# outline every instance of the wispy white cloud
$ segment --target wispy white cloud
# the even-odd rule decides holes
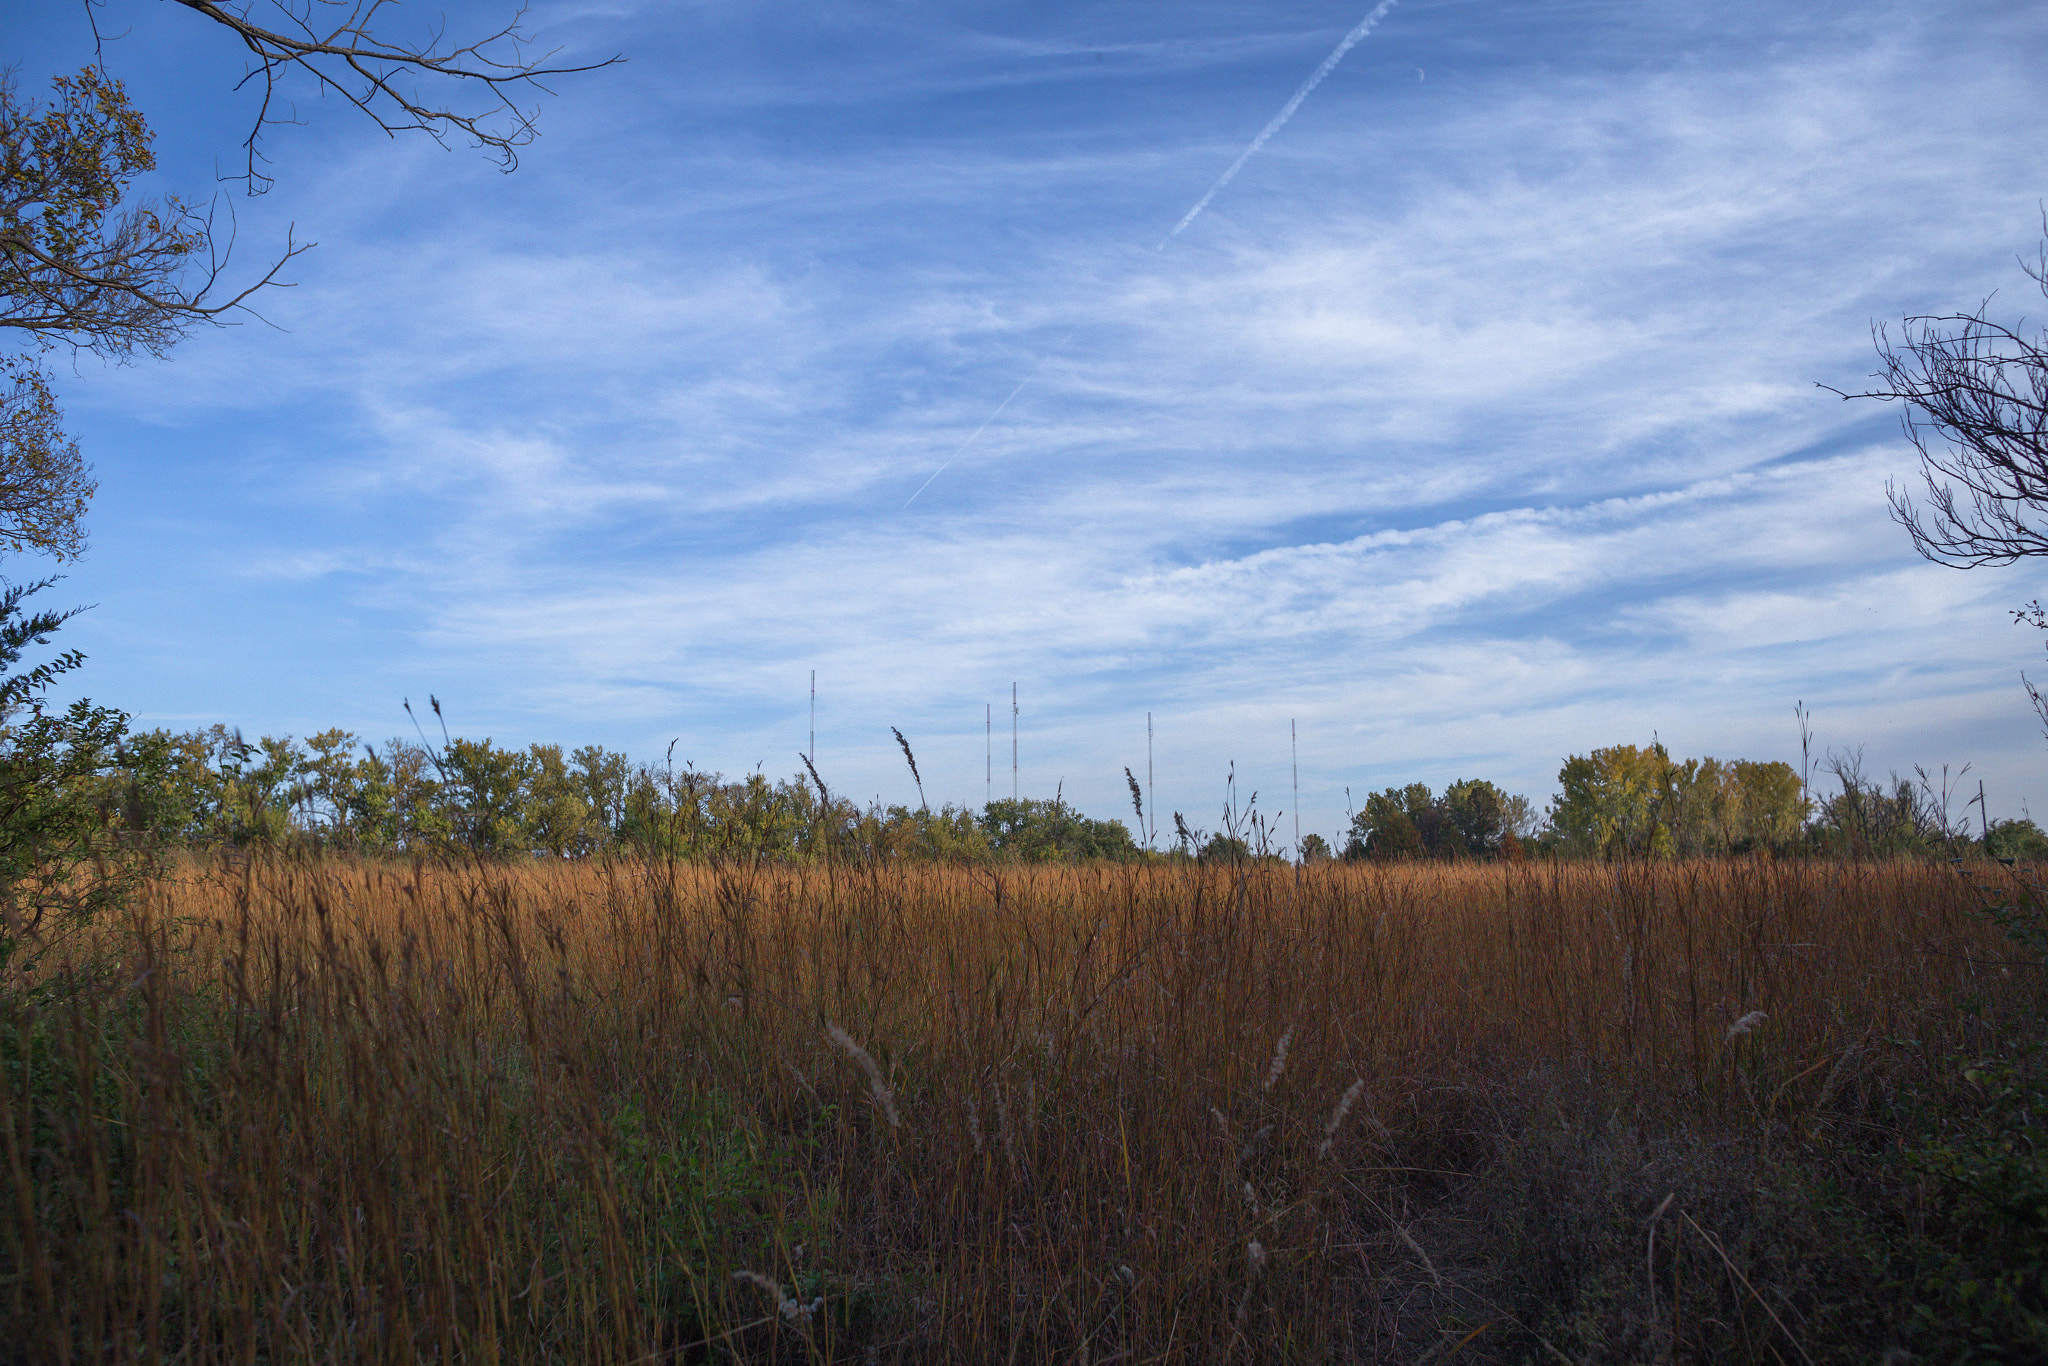
[[[339,146],[251,214],[252,234],[317,213],[321,246],[276,311],[289,334],[199,338],[171,366],[81,377],[72,407],[99,426],[102,470],[153,495],[102,531],[96,664],[171,713],[379,728],[392,692],[433,687],[498,736],[665,743],[728,769],[793,751],[802,681],[815,663],[828,687],[833,762],[853,791],[902,786],[886,726],[903,724],[956,798],[978,793],[981,704],[1018,678],[1032,707],[1028,781],[1112,812],[1147,708],[1171,722],[1162,784],[1191,809],[1234,758],[1251,774],[1303,720],[1305,795],[1328,830],[1347,784],[1487,773],[1542,795],[1562,753],[1657,732],[1698,752],[1786,754],[1792,700],[1815,702],[1835,744],[1869,738],[1877,764],[1975,758],[2020,800],[2033,736],[2014,676],[2036,647],[1999,613],[2019,581],[1920,566],[1884,513],[1883,480],[1911,467],[1884,414],[1817,391],[1869,369],[1868,320],[1968,302],[2016,280],[2048,156],[2027,133],[2047,80],[2028,60],[2048,25],[1997,7],[1889,8],[1835,22],[1739,4],[1707,24],[1679,5],[1469,6],[1409,1],[1162,257],[1147,249],[1287,85],[1354,20],[1332,8],[1148,7],[1130,13],[844,10],[815,32],[766,7],[619,9],[628,30],[708,54],[674,56],[691,85],[636,58],[629,98],[582,85],[550,109],[549,135],[514,179],[418,146]],[[185,684],[148,622],[213,593],[227,645]],[[313,669],[264,651],[263,622],[282,613]],[[562,18],[602,31],[613,10]]]

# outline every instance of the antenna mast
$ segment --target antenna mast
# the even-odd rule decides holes
[[[985,806],[992,803],[992,704],[985,704]]]
[[[1020,795],[1018,753],[1018,720],[1017,685],[1013,680],[1013,801],[1018,800]]]
[[[1153,713],[1147,712],[1147,806],[1148,810],[1147,825],[1147,848],[1151,847],[1156,831],[1156,800],[1154,792],[1153,733]]]
[[[810,684],[810,725],[809,748],[807,756],[813,766],[815,765],[816,670],[812,668]]]
[[[1292,772],[1296,861],[1298,865],[1301,860],[1301,844],[1299,798],[1298,759],[1298,740],[1295,720],[1290,718],[1290,741]]]

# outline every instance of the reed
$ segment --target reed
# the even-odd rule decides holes
[[[1128,866],[973,869],[561,862],[465,867],[262,858],[188,865],[147,887],[124,922],[0,998],[0,1177],[6,1185],[0,1292],[13,1359],[41,1361],[1412,1361],[1441,1341],[1474,1360],[1545,1331],[1459,1220],[1544,1113],[1598,1114],[1640,1133],[1722,1135],[1746,1145],[1826,1143],[1870,1125],[1913,1071],[2035,1017],[2041,976],[2003,966],[2007,947],[1951,870],[1911,864],[1708,862],[1656,865]],[[1666,1284],[1649,1299],[1693,1330],[1709,1290]],[[1724,1225],[1715,1248],[1732,1269],[1746,1254]],[[1659,1353],[1696,1352],[1674,1323]]]

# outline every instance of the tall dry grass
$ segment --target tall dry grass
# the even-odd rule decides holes
[[[636,864],[448,868],[261,860],[193,866],[154,885],[94,962],[4,996],[8,1085],[0,1087],[5,1339],[30,1361],[1353,1361],[1483,1352],[1518,1323],[1442,1214],[1546,1103],[1571,1104],[1656,1131],[1807,1143],[1852,1130],[1921,1054],[1968,1049],[1989,1019],[2038,1005],[2039,977],[1999,965],[2006,949],[1951,869],[1902,864],[1720,863],[1359,868],[734,869]],[[1758,1359],[1793,1359],[1800,1311],[1791,1298],[1757,1316]],[[1652,1238],[1650,1302],[1686,1313],[1687,1271],[1661,1272]],[[1652,1355],[1685,1356],[1685,1322]]]

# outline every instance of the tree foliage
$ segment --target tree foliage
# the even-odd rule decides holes
[[[2030,819],[2005,819],[1987,823],[1983,841],[1986,853],[1993,858],[2033,863],[2048,860],[2048,832],[2044,832]]]
[[[226,302],[209,298],[215,271],[195,289],[182,283],[190,258],[207,246],[206,224],[177,199],[129,201],[130,182],[155,166],[150,133],[119,82],[90,67],[75,76],[55,78],[49,108],[20,99],[12,75],[0,73],[0,327],[21,340],[22,353],[0,357],[0,544],[69,559],[84,549],[82,517],[96,486],[75,442],[67,436],[39,356],[60,343],[120,360],[138,351],[159,356],[191,327],[237,308],[276,271]]]
[[[0,327],[13,329],[38,351],[60,343],[120,360],[140,351],[160,357],[193,327],[244,307],[248,297],[268,284],[297,248],[289,249],[265,275],[227,299],[212,298],[221,262],[213,255],[209,222],[178,198],[132,199],[129,192],[135,178],[155,168],[152,134],[121,83],[94,66],[74,75],[53,78],[54,97],[48,108],[20,99],[12,77],[0,78]],[[194,286],[185,279],[195,257],[210,262]]]
[[[47,580],[0,589],[0,968],[10,963],[25,946],[47,943],[125,895],[147,868],[146,851],[116,838],[107,800],[120,796],[133,761],[124,749],[127,716],[81,699],[60,712],[47,708],[41,695],[51,682],[83,662],[77,651],[66,651],[34,667],[15,672],[29,646],[42,645],[75,611],[25,611],[24,600],[52,584]]]
[[[1052,799],[1004,799],[989,803],[982,818],[992,854],[1030,861],[1061,861],[1130,858],[1138,851],[1129,830],[1121,821],[1088,819],[1060,797]]]
[[[393,739],[378,747],[345,730],[252,739],[220,724],[194,732],[96,733],[84,716],[70,722],[80,763],[52,774],[65,802],[110,846],[220,848],[305,845],[378,856],[506,859],[632,857],[701,861],[1054,862],[1181,860],[1237,864],[1280,856],[1250,807],[1231,811],[1219,832],[1194,831],[1176,814],[1177,847],[1164,855],[1143,850],[1122,821],[1091,819],[1061,797],[995,801],[978,810],[950,804],[858,804],[826,791],[814,773],[777,781],[758,771],[734,779],[687,764],[645,763],[599,746],[500,746],[488,738]],[[1809,797],[1796,770],[1781,761],[1676,759],[1658,744],[1610,746],[1566,759],[1545,828],[1537,831],[1526,800],[1482,779],[1458,780],[1438,794],[1421,782],[1369,794],[1346,834],[1344,860],[1698,857],[1749,853],[1865,857],[1951,857],[1972,852],[2035,861],[2048,842],[2027,820],[1993,822],[1987,841],[1968,838],[1951,800],[1961,776],[1865,777],[1857,754],[1831,754],[1822,766],[1838,790]],[[16,600],[0,595],[13,627],[0,630],[0,667],[11,667],[29,628],[47,635],[61,615],[22,618]],[[1329,842],[1311,833],[1300,844],[1304,863],[1331,858]],[[77,661],[71,653],[23,676],[46,681]],[[51,729],[38,745],[72,746]],[[6,695],[30,696],[25,682]]]
[[[48,108],[20,98],[11,74],[0,73],[0,328],[21,341],[21,353],[0,357],[0,545],[72,559],[84,549],[83,515],[96,486],[75,442],[67,434],[39,358],[58,345],[125,360],[138,352],[160,357],[191,328],[243,308],[298,249],[291,246],[264,276],[228,299],[212,295],[223,262],[212,254],[210,224],[177,198],[133,199],[130,183],[155,167],[151,133],[119,82],[93,66],[72,76],[57,76]],[[208,260],[196,283],[186,277],[195,256]]]
[[[84,797],[132,835],[187,846],[225,848],[306,843],[376,855],[579,858],[622,855],[724,860],[846,858],[864,861],[1079,861],[1138,857],[1138,849],[1122,822],[1091,820],[1060,798],[994,802],[980,813],[956,806],[857,805],[821,791],[814,779],[771,780],[759,772],[734,780],[693,768],[634,763],[617,750],[537,744],[520,749],[458,737],[437,745],[401,738],[373,747],[347,731],[247,740],[237,731],[217,725],[184,734],[156,730],[129,737],[123,772],[100,777]]]
[[[1820,800],[1815,818],[1806,833],[1810,844],[1818,850],[1861,857],[1954,856],[1967,852],[1972,844],[1964,822],[1953,813],[1953,785],[1962,775],[1932,774],[1920,767],[1910,779],[1894,772],[1882,781],[1864,774],[1861,750],[1830,754],[1822,767],[1839,783],[1839,791]]]
[[[1802,838],[1809,810],[1798,772],[1785,762],[1719,761],[1712,758],[1674,760],[1661,742],[1648,746],[1618,745],[1567,758],[1559,773],[1560,792],[1549,812],[1550,838],[1560,850],[1573,855],[1603,857],[1698,855],[1787,848]]]
[[[1469,779],[1454,782],[1439,797],[1425,784],[1417,783],[1368,795],[1363,809],[1353,818],[1343,856],[1349,859],[1460,858],[1520,857],[1520,837],[1529,823],[1529,805],[1525,797],[1507,794],[1488,780]]]
[[[82,517],[97,486],[77,444],[62,429],[62,414],[51,393],[46,377],[24,357],[0,357],[0,544],[13,552],[42,551],[61,561],[81,555],[86,540]]]

